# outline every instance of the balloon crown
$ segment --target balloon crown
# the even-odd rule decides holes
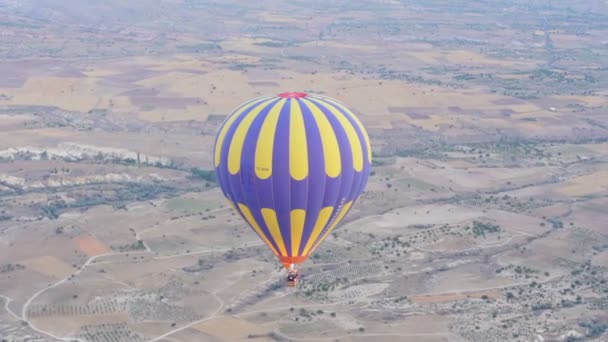
[[[304,92],[284,92],[277,95],[282,98],[303,98],[307,96],[308,96],[308,94]]]

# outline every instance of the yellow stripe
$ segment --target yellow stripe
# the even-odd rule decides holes
[[[290,121],[290,132],[289,134],[290,138],[289,145],[290,149],[289,153],[290,171],[291,177],[296,180],[304,180],[308,175],[309,170],[308,167],[308,154],[306,134],[304,121],[301,109],[298,100],[291,100]]]
[[[263,179],[269,178],[272,174],[273,151],[275,139],[276,128],[280,114],[286,99],[282,99],[273,106],[264,120],[257,141],[255,153],[255,172],[258,178]]]
[[[271,249],[274,253],[275,255],[279,255],[278,254],[275,248],[263,232],[253,216],[250,210],[246,205],[239,203],[238,204],[238,205],[241,211],[250,225],[263,240]]]
[[[301,256],[305,256],[309,254],[309,250],[311,249],[312,245],[323,230],[329,220],[334,208],[332,207],[325,207],[320,210],[318,217],[311,234]]]
[[[298,256],[298,252],[300,247],[305,221],[306,211],[302,209],[295,209],[291,211],[291,222],[290,220],[291,228],[291,242],[292,256]]]
[[[246,115],[240,123],[234,135],[230,144],[228,156],[228,169],[231,174],[236,174],[240,171],[242,150],[247,133],[252,123],[259,113],[271,102],[276,99],[272,98],[258,105],[250,112]]]
[[[262,208],[261,211],[265,222],[275,242],[278,246],[280,250],[282,256],[288,256],[286,250],[286,249],[279,226],[277,218],[276,213],[273,209],[266,208]]]
[[[329,121],[323,112],[315,104],[304,98],[300,99],[309,107],[317,124],[321,138],[323,148],[325,168],[326,173],[328,176],[333,178],[338,176],[341,171],[341,157],[339,147],[335,133]]]
[[[331,104],[327,103],[325,105],[336,117],[344,129],[347,135],[351,147],[353,162],[354,169],[358,172],[362,171],[363,167],[363,157],[362,146],[357,133],[355,129],[351,123],[344,114]]]
[[[372,161],[372,153],[370,141],[368,134],[365,128],[362,123],[357,116],[344,106],[340,103],[330,98],[326,97],[322,97],[322,99],[335,105],[340,108],[350,116],[357,124],[364,137],[367,148],[368,160],[370,164]]]
[[[260,99],[244,105],[236,112],[231,115],[226,121],[223,126],[218,136],[218,139],[216,144],[215,157],[215,167],[219,166],[221,159],[222,146],[226,135],[232,125],[236,120],[246,110],[259,103],[265,99]]]
[[[343,206],[342,209],[332,224],[322,237],[314,247],[311,252],[315,250],[325,239],[333,230],[337,225],[341,221],[352,205],[353,201],[350,201]]]

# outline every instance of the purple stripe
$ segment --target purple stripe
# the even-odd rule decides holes
[[[363,170],[361,179],[359,185],[357,189],[356,197],[360,196],[364,191],[368,181],[371,169],[371,165],[366,163]]]
[[[336,204],[341,200],[341,190],[343,186],[344,178],[345,162],[351,160],[350,164],[352,165],[352,157],[347,152],[346,154],[343,147],[345,142],[344,138],[339,134],[340,130],[336,128],[340,128],[339,122],[337,125],[333,119],[332,121],[333,115],[329,113],[318,98],[309,97],[309,100],[317,106],[329,121],[339,146],[341,165],[341,172],[336,178],[332,178],[326,175],[326,183],[325,196],[323,204],[323,207],[330,206],[336,208]],[[335,210],[327,223],[331,222],[337,213]],[[348,140],[345,141],[348,145]]]
[[[232,197],[234,202],[239,202],[250,206],[245,197],[241,185],[240,177],[243,170],[243,165],[247,163],[248,154],[245,152],[248,145],[248,139],[250,142],[252,135],[252,131],[255,136],[259,135],[259,123],[257,126],[255,122],[260,122],[268,114],[268,105],[262,109],[246,133],[240,164],[240,171],[235,175],[231,175],[228,168],[228,157],[231,144],[235,133],[243,120],[250,115],[252,115],[252,110],[248,110],[246,114],[242,115],[235,123],[229,130],[226,136],[226,142],[225,147],[222,151],[221,161],[222,175],[227,179],[227,191]]]
[[[235,120],[227,131],[223,141],[222,146],[217,146],[217,139],[216,137],[215,148],[220,148],[220,165],[215,168],[217,178],[225,197],[227,197],[230,201],[235,202],[237,201],[233,192],[230,187],[229,178],[228,163],[227,163],[230,144],[233,136],[236,130],[244,118],[255,108],[267,98],[259,98],[251,101],[240,107],[239,109],[246,105],[250,105],[250,107],[244,110],[239,117]],[[228,119],[228,116],[222,124],[222,129]],[[229,117],[236,114],[234,111]]]
[[[299,252],[302,253],[312,233],[316,221],[323,206],[323,202],[325,197],[326,182],[325,165],[323,150],[320,133],[318,127],[310,110],[303,101],[298,100],[301,108],[306,130],[307,143],[309,162],[309,169],[307,199],[305,224]]]
[[[316,104],[323,112],[329,121],[335,133],[338,142],[341,158],[341,175],[340,173],[341,183],[338,191],[338,195],[335,202],[331,204],[335,207],[341,203],[345,203],[349,198],[353,183],[354,171],[353,156],[352,148],[345,129],[340,122],[335,116],[327,107],[329,104],[318,99],[312,99],[312,102]]]
[[[302,180],[296,180],[290,177],[291,189],[291,210],[298,209],[302,209],[306,211],[308,205],[310,176],[310,160],[315,155],[310,153],[310,147],[308,147],[307,155],[309,162],[309,175]],[[294,104],[299,103],[297,99],[290,99],[289,102],[290,107],[289,116],[291,121],[291,114]],[[289,244],[288,255],[293,256],[291,244],[291,236],[288,243]],[[303,156],[290,154],[288,158],[302,158]],[[301,237],[299,251],[304,248],[303,240]],[[285,165],[285,170],[290,170],[290,165]],[[304,130],[307,131],[306,125],[306,121],[304,121]],[[293,141],[289,141],[290,146]],[[307,219],[305,216],[305,226]],[[310,144],[307,140],[307,146]],[[290,125],[286,128],[289,129]]]
[[[323,101],[316,99],[312,99],[312,102],[316,104],[323,112],[328,119],[336,135],[340,151],[341,159],[341,170],[339,187],[331,191],[335,191],[335,200],[329,204],[335,208],[334,212],[328,223],[315,242],[316,245],[335,220],[340,212],[341,207],[346,204],[350,195],[353,184],[354,175],[354,171],[352,153],[352,149],[345,130],[338,120],[327,108]]]
[[[366,144],[364,135],[359,126],[350,113],[343,110],[338,106],[332,105],[335,109],[342,113],[350,123],[355,130],[357,134],[362,151],[363,155],[363,169],[359,172],[355,172],[353,183],[350,194],[348,196],[348,201],[353,201],[357,199],[366,185],[370,170],[370,162],[368,156],[367,144]],[[327,105],[331,105],[330,103]]]
[[[302,209],[306,210],[308,205],[309,189],[310,180],[310,176],[300,181],[295,180],[291,177],[291,206],[292,210],[295,209]]]
[[[213,155],[215,155],[216,149],[220,148],[220,162],[219,166],[215,167],[216,178],[224,195],[227,199],[235,204],[235,209],[244,221],[247,222],[243,214],[234,199],[235,196],[233,195],[229,186],[227,175],[229,174],[227,168],[227,157],[231,139],[237,127],[243,119],[252,109],[256,105],[253,105],[242,113],[232,124],[231,128],[228,129],[224,138],[222,146],[218,146],[219,134],[224,127],[231,116],[236,114],[237,111],[244,106],[251,104],[256,101],[259,101],[263,98],[257,98],[243,104],[235,109],[234,111],[225,118],[219,130],[214,143],[214,148]]]
[[[290,255],[291,245],[291,227],[290,223],[291,201],[291,186],[289,170],[289,140],[290,108],[286,101],[280,113],[275,134],[273,154],[272,189],[274,196],[274,207],[277,217],[283,241],[288,255]]]
[[[261,127],[270,110],[279,100],[270,103],[265,106],[254,120],[247,133],[244,141],[241,159],[241,168],[239,173],[235,175],[229,175],[229,185],[231,190],[235,196],[240,202],[248,206],[253,216],[260,227],[262,232],[275,247],[279,251],[277,243],[273,240],[271,235],[261,213],[260,199],[259,189],[257,189],[256,179],[254,171],[255,153],[256,144],[261,131]],[[226,166],[226,173],[228,171]]]
[[[255,193],[258,206],[257,212],[261,214],[261,209],[266,208],[275,209],[275,204],[273,186],[273,176],[266,179],[259,179],[254,172],[253,177],[256,191]],[[278,253],[280,254],[280,249],[277,242],[273,238],[268,229],[262,217],[261,220],[261,224],[263,224],[265,234],[275,247]],[[253,164],[254,163],[255,157],[255,152],[257,145],[257,139],[249,143],[252,148],[244,158],[249,158]],[[275,101],[266,108],[267,112],[279,101]],[[260,122],[257,128],[258,132],[261,130],[261,126],[264,122]],[[276,135],[273,137],[262,137],[265,139],[274,139],[276,142]]]

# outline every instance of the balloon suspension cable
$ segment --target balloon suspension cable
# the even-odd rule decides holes
[[[294,269],[294,264],[292,264],[294,263],[290,264],[290,271],[293,271]]]

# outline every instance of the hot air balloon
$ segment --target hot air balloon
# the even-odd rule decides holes
[[[220,188],[232,206],[278,258],[285,268],[292,271],[288,280],[293,281],[294,265],[305,261],[344,218],[365,188],[370,172],[372,155],[369,137],[360,120],[341,103],[328,97],[298,92],[288,92],[272,96],[255,98],[239,106],[225,119],[215,139],[214,152],[214,166]]]

